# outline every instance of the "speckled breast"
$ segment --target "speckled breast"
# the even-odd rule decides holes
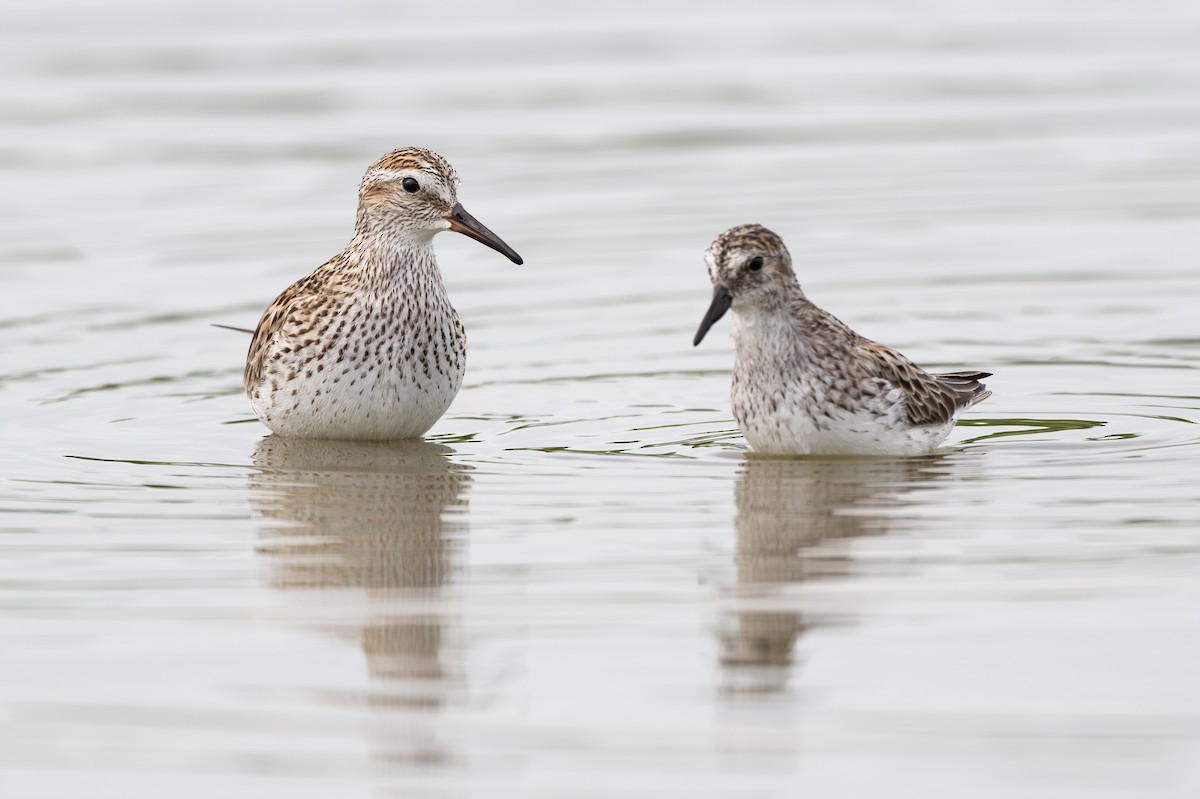
[[[327,311],[321,323],[302,331],[299,325],[284,325],[268,349],[260,382],[248,393],[256,414],[273,432],[283,435],[316,438],[373,439],[401,439],[421,436],[441,417],[456,396],[465,372],[465,335],[458,317],[449,304],[433,303],[424,307],[355,298]]]

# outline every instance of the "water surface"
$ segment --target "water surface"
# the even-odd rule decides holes
[[[1186,2],[894,4],[619,4],[571,12],[537,2],[409,11],[368,1],[306,6],[175,1],[157,4],[10,2],[0,7],[0,408],[0,792],[5,796],[654,796],[1191,797],[1200,792],[1199,494],[1200,15]],[[526,257],[520,268],[466,238],[438,237],[439,260],[470,337],[467,385],[426,442],[384,445],[276,440],[252,417],[239,385],[246,338],[208,324],[251,325],[277,291],[345,246],[360,172],[383,151],[412,143],[436,148],[459,168],[463,204]],[[721,229],[756,220],[785,236],[811,299],[930,368],[986,368],[995,396],[965,417],[944,453],[910,460],[766,459],[749,456],[728,410],[728,324],[690,346],[710,293],[700,254]]]

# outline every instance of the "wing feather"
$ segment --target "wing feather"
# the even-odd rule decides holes
[[[991,394],[980,381],[992,373],[977,371],[967,371],[937,374],[928,373],[899,353],[883,345],[864,340],[859,345],[859,349],[867,358],[874,373],[902,391],[905,412],[912,424],[918,426],[948,424],[959,411],[984,400]]]

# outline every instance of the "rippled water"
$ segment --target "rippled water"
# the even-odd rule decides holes
[[[1190,3],[768,4],[468,4],[412,10],[380,3],[9,3],[0,6],[0,428],[0,793],[4,796],[1036,796],[1189,797],[1200,794],[1200,491],[1200,326],[1200,15]],[[387,446],[268,438],[239,389],[247,338],[208,324],[250,325],[278,290],[345,245],[361,170],[384,151],[407,143],[434,147],[459,168],[463,204],[527,258],[520,268],[466,238],[438,237],[440,263],[471,340],[467,385],[428,441]],[[989,369],[994,397],[965,417],[945,454],[910,460],[777,460],[749,457],[727,407],[730,355],[725,322],[697,349],[689,342],[710,295],[700,253],[724,227],[758,220],[786,237],[809,295],[861,331],[932,367]]]

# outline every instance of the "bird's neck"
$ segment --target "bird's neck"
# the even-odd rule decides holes
[[[769,350],[788,341],[789,321],[787,313],[780,307],[769,307],[755,303],[733,308],[733,339],[738,352]]]
[[[757,352],[767,357],[774,357],[804,344],[804,337],[797,337],[797,327],[804,327],[804,320],[817,310],[797,286],[781,294],[773,294],[759,302],[734,304],[733,337],[736,349],[741,353]]]
[[[439,287],[442,282],[432,243],[434,232],[408,230],[365,215],[360,211],[354,236],[342,256],[366,287],[373,287],[433,282]]]

